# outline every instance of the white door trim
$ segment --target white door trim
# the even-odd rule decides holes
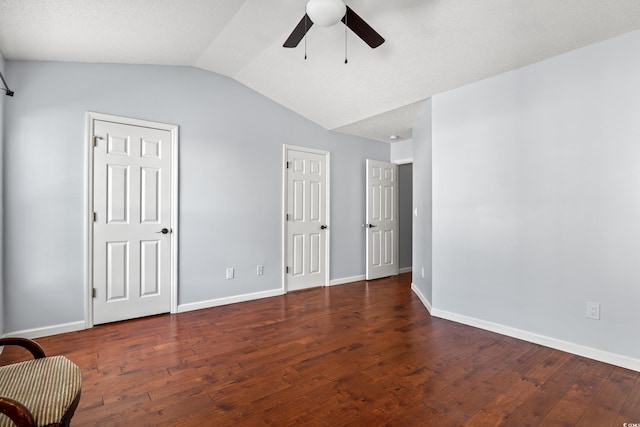
[[[179,197],[178,192],[179,188],[178,183],[178,152],[179,127],[174,125],[88,111],[86,115],[85,134],[85,255],[84,269],[85,275],[85,325],[87,329],[93,327],[93,300],[92,296],[93,280],[93,159],[93,146],[94,122],[97,120],[113,122],[136,126],[147,127],[169,131],[171,135],[172,154],[171,191],[171,227],[172,231],[171,248],[171,302],[170,313],[177,313],[178,265],[178,239],[179,235],[178,206]]]
[[[282,287],[283,292],[287,294],[287,275],[286,271],[287,261],[287,221],[286,217],[287,211],[287,161],[287,155],[289,150],[302,151],[326,156],[325,157],[326,163],[326,184],[325,188],[326,200],[326,223],[331,226],[330,215],[330,173],[331,169],[330,162],[330,152],[326,151],[297,146],[291,145],[283,144],[283,153],[282,166],[283,170],[282,177],[283,182],[282,189]],[[324,286],[330,286],[330,244],[331,228],[329,228],[329,233],[326,234],[326,243],[325,256],[326,262],[325,271]]]

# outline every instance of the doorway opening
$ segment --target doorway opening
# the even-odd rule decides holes
[[[398,182],[399,186],[398,191],[399,201],[398,205],[399,231],[399,273],[412,272],[412,241],[413,219],[413,162],[398,163]]]

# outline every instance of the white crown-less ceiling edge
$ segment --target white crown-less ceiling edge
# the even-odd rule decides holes
[[[387,142],[392,134],[408,139],[423,101],[436,94],[628,32],[640,29],[640,0],[346,0],[347,4],[385,38],[387,42],[373,50],[350,31],[346,31],[349,63],[345,65],[345,27],[340,23],[331,27],[313,26],[306,39],[308,59],[304,61],[304,41],[296,49],[286,49],[281,46],[305,12],[305,0],[55,0],[0,0],[0,50],[6,59],[194,66],[230,77],[327,129]]]

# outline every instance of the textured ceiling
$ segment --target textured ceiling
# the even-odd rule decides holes
[[[435,94],[640,28],[640,0],[346,0],[347,4],[387,40],[380,48],[372,50],[350,31],[346,33],[349,63],[345,65],[345,28],[342,24],[326,28],[314,26],[307,36],[308,59],[304,61],[304,42],[295,49],[282,49],[282,44],[304,13],[305,0],[0,0],[0,50],[7,59],[176,65],[194,66],[228,76],[328,129],[385,141],[393,134],[407,140],[423,101]]]

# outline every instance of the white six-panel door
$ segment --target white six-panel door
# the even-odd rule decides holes
[[[364,225],[366,229],[366,279],[369,280],[398,274],[398,226],[397,211],[398,207],[397,186],[397,165],[373,160],[366,159],[366,221]]]
[[[93,129],[96,142],[93,155],[93,208],[95,215],[93,226],[93,323],[98,324],[169,312],[171,308],[171,178],[172,156],[171,131],[99,120],[95,120]]]
[[[328,278],[327,242],[328,238],[328,170],[327,159],[328,153],[292,149],[287,147],[286,152],[286,247],[287,251],[286,258],[287,263],[286,274],[286,289],[290,291],[326,285]]]

